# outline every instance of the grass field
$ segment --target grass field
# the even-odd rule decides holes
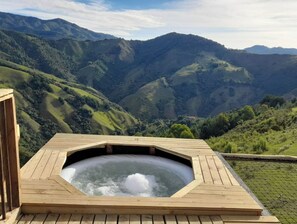
[[[274,215],[284,224],[297,223],[297,162],[277,162],[257,161],[235,160],[228,160],[229,163],[236,172],[243,180],[268,210]]]

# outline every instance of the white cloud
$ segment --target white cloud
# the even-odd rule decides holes
[[[270,46],[297,47],[295,39],[297,32],[297,1],[293,0],[182,0],[169,4],[167,9],[133,10],[113,11],[109,7],[103,0],[92,1],[88,4],[81,3],[70,0],[0,0],[0,10],[10,12],[34,16],[45,19],[60,17],[69,21],[98,32],[103,32],[127,38],[138,38],[145,39],[150,38],[172,31],[197,34],[217,41],[229,47],[237,48],[241,48],[256,44],[264,44]]]

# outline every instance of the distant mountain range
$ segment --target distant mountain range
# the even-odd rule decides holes
[[[275,47],[271,48],[261,45],[257,45],[247,48],[244,49],[246,52],[254,54],[262,54],[264,55],[271,54],[290,55],[297,55],[297,49],[293,48],[289,48]]]
[[[9,13],[0,12],[0,29],[6,30],[10,30],[25,33],[34,35],[42,38],[49,39],[55,39],[53,40],[68,38],[78,40],[89,40],[94,41],[106,39],[114,39],[115,37],[111,35],[102,33],[97,33],[84,28],[80,27],[75,24],[66,21],[61,19],[43,20],[33,17],[29,17],[11,14]]]
[[[297,86],[297,57],[289,55],[259,55],[251,54],[240,51],[228,50],[224,46],[210,40],[197,36],[172,33],[147,41],[127,41],[123,39],[114,39],[98,41],[79,41],[70,39],[56,40],[47,40],[9,31],[0,31],[0,58],[48,73],[52,74],[69,82],[78,82],[100,91],[110,100],[121,105],[125,109],[140,119],[151,120],[159,118],[175,118],[180,115],[197,116],[205,117],[245,105],[257,103],[266,95],[295,95]]]

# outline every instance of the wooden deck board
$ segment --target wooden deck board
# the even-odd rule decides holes
[[[217,185],[221,185],[222,183],[221,177],[218,171],[214,161],[213,156],[206,156],[206,158],[209,168],[212,178],[214,184]]]
[[[232,185],[232,183],[230,179],[229,178],[228,173],[227,173],[221,160],[216,156],[213,157],[213,158],[218,171],[222,181],[223,185]]]
[[[31,177],[31,179],[40,179],[41,175],[45,168],[47,164],[50,159],[51,155],[54,152],[50,150],[45,150],[45,151],[41,158],[40,159],[38,164]]]
[[[27,179],[31,178],[32,175],[36,169],[37,166],[45,151],[46,150],[39,150],[25,165],[21,170],[21,178],[23,179]]]
[[[59,152],[57,151],[53,151],[43,170],[43,171],[40,176],[40,179],[47,179],[50,175],[51,177],[52,172],[54,168],[59,155]]]
[[[141,223],[141,219],[140,215],[130,215],[129,219],[130,217],[130,224],[140,224]]]
[[[57,221],[57,224],[68,224],[69,220],[70,220],[71,214],[60,214],[60,215]]]
[[[105,214],[98,214],[100,215],[97,214],[94,219],[94,224],[105,224],[106,216]]]
[[[165,221],[163,216],[161,215],[154,215],[153,218],[153,223],[156,224],[165,224]]]
[[[31,223],[32,224],[43,224],[46,219],[48,215],[49,214],[36,214],[34,218]]]
[[[201,182],[204,182],[204,180],[201,167],[199,159],[200,158],[196,156],[192,158],[192,163],[193,171],[195,179],[199,181],[201,180]]]
[[[130,221],[129,215],[119,215],[118,222],[118,224],[129,224],[129,220]]]
[[[201,224],[200,220],[198,216],[195,216],[191,215],[193,216],[188,216],[188,218],[189,224]]]
[[[213,183],[213,181],[210,171],[207,161],[206,156],[202,155],[200,155],[199,158],[200,163],[203,177],[204,181],[204,183]]]

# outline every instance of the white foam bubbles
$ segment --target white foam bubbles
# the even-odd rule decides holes
[[[152,194],[153,188],[158,186],[157,185],[157,184],[154,176],[149,176],[138,173],[134,173],[136,174],[132,174],[127,177],[124,183],[125,188],[132,194],[134,195],[141,194]]]

